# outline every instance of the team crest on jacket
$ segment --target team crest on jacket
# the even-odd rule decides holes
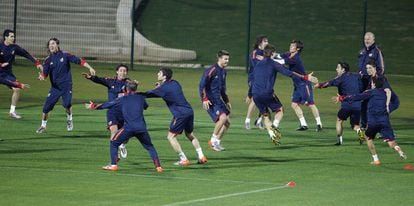
[[[372,57],[374,55],[371,53],[370,52],[369,57]]]
[[[60,62],[63,62],[64,61],[63,56],[60,60]]]
[[[218,109],[216,112],[216,115],[219,115],[220,113],[220,111]]]
[[[15,54],[15,50],[14,49],[11,53],[13,56]]]

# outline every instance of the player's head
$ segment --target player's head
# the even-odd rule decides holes
[[[59,43],[60,45],[60,41],[55,37],[53,37],[49,39],[47,45],[48,53],[55,53],[59,51],[60,50]]]
[[[220,67],[226,67],[228,65],[230,54],[228,51],[224,50],[220,50],[219,52],[218,50],[217,56],[217,60]]]
[[[367,63],[366,66],[367,71],[368,75],[373,76],[377,75],[376,74],[376,63],[375,59],[370,58]]]
[[[158,79],[159,81],[170,80],[172,78],[173,72],[170,68],[164,67],[160,69],[158,73]]]
[[[3,35],[3,39],[6,44],[13,44],[15,41],[15,35],[13,30],[7,29],[5,31],[4,29]]]
[[[256,37],[256,40],[254,45],[254,49],[259,49],[257,48],[263,49],[264,49],[264,48],[268,43],[268,39],[266,35],[260,35]]]
[[[340,75],[346,72],[349,72],[350,68],[349,64],[347,62],[339,61],[337,65],[337,66],[336,70],[338,75]]]
[[[117,78],[121,80],[128,78],[127,77],[128,71],[129,69],[127,65],[123,64],[119,64],[119,66],[118,64],[116,68]]]
[[[270,44],[268,44],[264,49],[264,57],[266,58],[270,58],[274,55],[276,54],[276,50],[274,46]]]
[[[137,91],[138,84],[139,83],[135,80],[132,81],[128,81],[126,85],[127,92],[133,92]]]
[[[296,53],[295,52],[301,53],[303,50],[304,46],[303,42],[302,42],[299,40],[292,40],[290,44],[290,49],[288,50],[292,53]]]
[[[364,44],[366,48],[367,46],[367,48],[371,46],[371,45],[375,43],[375,35],[371,32],[366,32],[364,36]]]
[[[378,77],[374,77],[372,83],[373,88],[375,85],[375,88],[382,88],[384,84],[385,80],[383,76],[376,76]]]

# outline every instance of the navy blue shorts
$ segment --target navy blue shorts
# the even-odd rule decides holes
[[[370,139],[374,139],[377,133],[380,133],[381,137],[384,141],[390,141],[395,140],[395,136],[393,130],[389,121],[387,122],[382,122],[374,123],[368,122],[368,124],[367,128],[365,132],[366,136]]]
[[[207,111],[213,122],[217,122],[220,116],[220,115],[225,114],[227,115],[231,113],[230,112],[226,105],[222,102],[217,104],[212,102],[212,106],[211,104],[210,107]]]
[[[169,130],[171,133],[180,134],[184,131],[187,133],[189,133],[193,132],[194,126],[194,115],[189,115],[191,116],[183,117],[173,117],[172,121],[171,121]]]
[[[360,110],[356,109],[348,108],[342,108],[338,111],[337,118],[344,121],[347,120],[348,117],[350,117],[350,123],[352,127],[356,125],[359,125],[360,121],[360,118],[361,114]]]
[[[12,89],[16,82],[18,82],[15,76],[11,73],[9,74],[2,74],[0,77],[0,84],[4,84],[5,85],[11,89]]]
[[[72,84],[66,84],[68,85],[64,85],[60,88],[51,87],[53,88],[51,88],[46,99],[46,101],[43,107],[43,113],[47,113],[53,110],[53,109],[55,105],[58,101],[61,96],[62,98],[62,106],[67,109],[71,107],[72,95]]]
[[[263,95],[257,96],[259,95],[253,95],[253,98],[256,105],[259,110],[260,114],[269,114],[269,110],[268,109],[270,108],[272,112],[276,112],[281,110],[282,106],[283,106],[278,98],[275,94],[271,95]]]
[[[314,104],[313,93],[312,86],[310,82],[299,86],[295,86],[294,89],[291,102],[292,102],[303,105],[310,105]]]
[[[114,107],[107,110],[107,126],[108,128],[113,125],[117,125],[119,129],[120,128],[123,126],[124,120],[122,113],[122,111],[120,107]]]

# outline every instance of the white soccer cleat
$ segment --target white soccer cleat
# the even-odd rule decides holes
[[[10,114],[9,112],[9,117],[13,119],[20,119],[23,117],[15,112],[11,112]]]
[[[73,125],[73,120],[67,120],[67,131],[72,131],[74,126]]]
[[[248,131],[249,130],[251,129],[250,122],[251,121],[245,121],[245,127]]]
[[[36,134],[37,132],[38,134],[46,132],[46,127],[41,126],[36,130]]]
[[[127,151],[126,146],[123,142],[118,148],[119,149],[119,153],[120,157],[125,158],[127,157]]]
[[[221,146],[221,145],[216,142],[212,142],[210,139],[208,142],[208,146],[213,150],[219,152],[225,150],[225,148]]]

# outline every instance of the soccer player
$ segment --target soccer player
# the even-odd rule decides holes
[[[370,77],[369,79],[370,85],[372,83],[373,79],[378,77],[383,76],[384,77],[384,81],[383,88],[387,93],[387,98],[389,98],[389,113],[393,112],[394,111],[399,108],[400,103],[399,98],[392,88],[391,87],[389,82],[385,75],[378,74],[378,69],[377,71],[376,63],[374,59],[370,59],[367,63],[366,67],[367,73]],[[369,85],[368,89],[372,89],[371,85],[370,87]],[[364,118],[366,119],[367,117],[365,116]]]
[[[152,143],[149,133],[148,133],[143,113],[143,110],[147,109],[148,106],[145,100],[144,96],[136,93],[138,85],[137,81],[129,81],[126,86],[127,94],[114,100],[98,105],[92,102],[89,104],[85,104],[86,109],[94,109],[98,110],[110,108],[119,105],[122,111],[123,116],[124,120],[124,127],[117,131],[114,137],[111,138],[110,143],[110,151],[111,163],[103,167],[104,170],[115,171],[119,170],[117,165],[118,159],[118,149],[121,144],[129,139],[134,136],[139,140],[142,145],[148,152],[153,161],[156,168],[156,171],[160,173],[163,172],[163,168],[161,167],[160,163],[156,149]]]
[[[253,78],[253,74],[254,68],[258,61],[263,60],[263,51],[264,47],[268,44],[268,40],[267,36],[263,35],[259,35],[256,39],[252,53],[250,57],[250,65],[248,73],[248,94],[246,98],[246,103],[249,104],[246,116],[245,123],[245,127],[246,129],[250,129],[250,119],[253,112],[256,107],[255,103],[252,99],[252,94],[251,90]],[[262,124],[261,123],[262,119],[259,117],[255,122],[257,127],[262,128]]]
[[[358,57],[358,69],[361,76],[363,87],[364,90],[370,88],[370,78],[367,72],[366,65],[370,59],[374,59],[378,75],[383,75],[385,71],[385,66],[382,52],[375,42],[375,35],[371,32],[366,32],[364,36],[364,47],[360,51]],[[362,101],[361,110],[361,128],[365,129],[367,120],[366,118],[367,106],[368,103],[366,101]]]
[[[315,119],[317,124],[316,129],[317,133],[322,130],[322,124],[318,109],[315,104],[313,97],[312,84],[308,81],[302,79],[294,78],[293,81],[294,86],[294,90],[292,95],[291,106],[295,112],[300,122],[300,127],[295,130],[300,131],[304,131],[308,129],[308,126],[302,111],[300,105],[304,105],[310,108]],[[306,75],[305,68],[300,56],[303,51],[304,45],[300,40],[291,40],[289,51],[281,55],[285,62],[289,67],[289,71],[295,72],[302,75]]]
[[[116,68],[116,76],[112,78],[108,77],[100,77],[86,73],[81,73],[85,78],[90,80],[96,83],[107,87],[108,95],[108,101],[112,101],[121,96],[123,96],[126,91],[125,87],[127,83],[128,66],[123,64],[119,64]],[[110,131],[110,138],[112,139],[114,135],[115,135],[119,128],[121,128],[124,121],[122,115],[120,107],[113,107],[107,110],[107,127]],[[122,143],[119,149],[121,157],[126,158],[127,156],[127,151],[124,143]]]
[[[215,127],[211,138],[208,142],[209,147],[216,151],[223,151],[225,148],[221,146],[221,141],[225,132],[230,126],[230,116],[231,104],[228,97],[226,93],[226,80],[227,72],[225,68],[228,64],[230,56],[229,52],[225,50],[220,50],[217,54],[217,63],[206,69],[201,78],[199,85],[199,91],[202,101],[203,107],[208,113],[215,124]]]
[[[373,78],[372,85],[372,89],[366,91],[362,93],[357,95],[347,96],[338,96],[338,101],[355,101],[368,100],[368,108],[367,129],[365,132],[367,144],[369,150],[372,156],[373,160],[370,164],[376,165],[380,165],[381,163],[377,154],[373,140],[378,132],[383,140],[388,143],[389,147],[397,152],[402,159],[407,159],[407,157],[398,144],[397,144],[393,130],[390,123],[389,116],[389,98],[387,98],[387,91],[383,89],[383,85],[385,81],[383,76],[378,76]]]
[[[36,133],[42,133],[46,131],[48,116],[49,112],[52,111],[59,98],[62,97],[62,105],[65,109],[67,116],[67,131],[73,131],[72,102],[72,80],[70,63],[78,64],[89,69],[90,75],[95,75],[95,70],[84,60],[78,57],[66,52],[62,51],[59,46],[59,40],[56,38],[49,39],[47,44],[49,55],[45,60],[43,64],[43,68],[39,75],[39,80],[45,80],[50,75],[51,88],[49,92],[45,102],[43,106],[43,110],[41,126],[36,130]]]
[[[23,117],[16,112],[16,108],[20,95],[20,90],[24,88],[29,88],[29,85],[18,82],[15,76],[12,71],[12,65],[15,59],[15,55],[18,55],[24,57],[34,63],[39,70],[42,66],[39,61],[23,48],[16,44],[15,43],[15,35],[13,30],[7,29],[3,31],[3,41],[0,45],[0,84],[3,84],[13,90],[9,114],[9,118],[20,119]]]
[[[296,79],[301,79],[310,80],[315,83],[317,83],[317,78],[313,77],[312,73],[308,75],[302,75],[291,71],[283,67],[283,65],[273,59],[276,55],[276,49],[272,45],[268,44],[264,49],[264,59],[258,62],[253,73],[254,78],[253,83],[252,90],[253,98],[261,114],[266,128],[273,143],[277,145],[280,144],[281,133],[278,128],[281,120],[283,116],[283,110],[282,105],[280,101],[274,92],[274,86],[278,72],[286,76]],[[273,124],[271,121],[269,115],[269,107],[275,114]]]
[[[345,62],[338,62],[336,69],[337,77],[331,80],[321,83],[314,85],[320,89],[329,87],[334,86],[338,88],[338,94],[342,96],[356,95],[362,92],[362,83],[359,74],[349,72],[350,68],[349,64]],[[360,112],[361,106],[360,102],[352,101],[344,101],[341,103],[341,107],[337,114],[336,128],[337,136],[337,141],[335,145],[343,145],[343,123],[349,116],[350,120],[351,128],[357,132],[359,139],[360,145],[364,140],[364,136],[363,132],[360,128],[359,124],[360,120]]]
[[[147,97],[161,97],[166,103],[169,109],[173,116],[167,136],[168,141],[169,140],[170,144],[179,157],[179,161],[176,162],[175,165],[184,166],[188,166],[190,162],[183,151],[177,139],[178,135],[184,131],[187,138],[192,144],[195,149],[198,156],[198,164],[205,164],[207,161],[207,159],[203,153],[202,149],[200,145],[199,141],[193,133],[194,125],[194,114],[193,110],[191,106],[187,101],[182,90],[182,88],[178,81],[172,79],[173,71],[169,68],[161,68],[157,74],[158,81],[154,89],[149,91],[144,94]]]

